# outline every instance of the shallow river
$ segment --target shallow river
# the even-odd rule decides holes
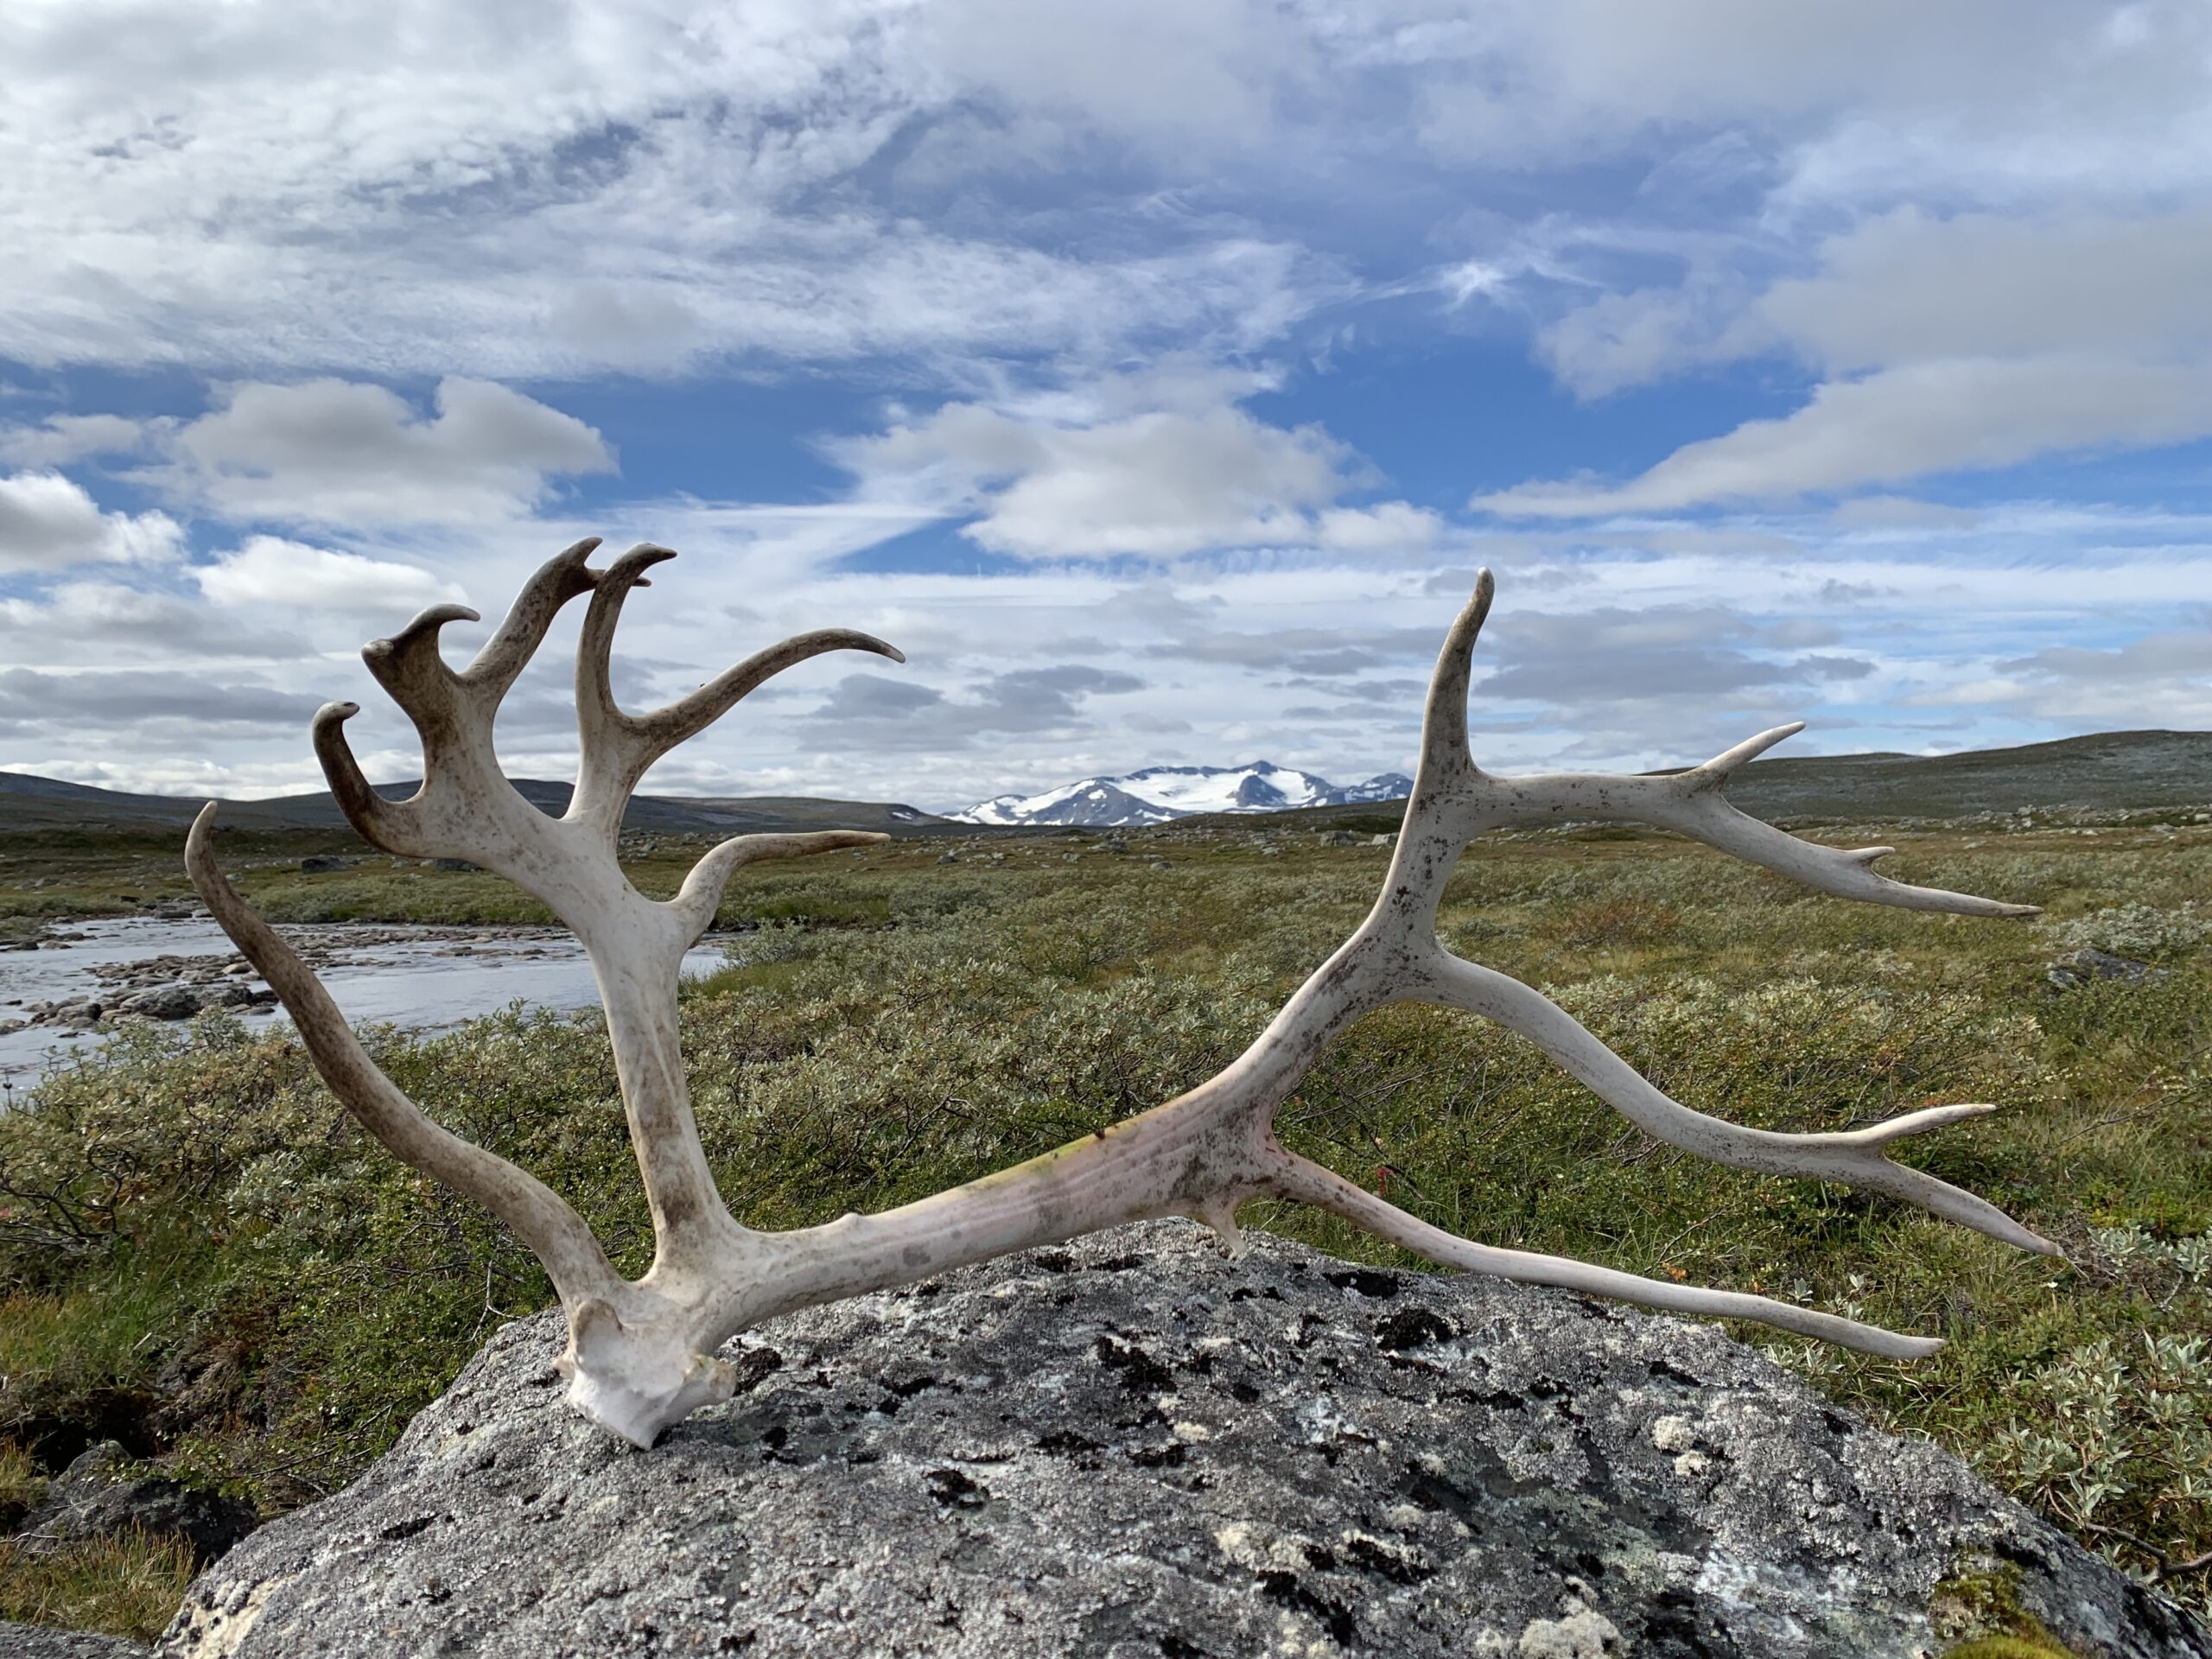
[[[360,927],[361,946],[349,944],[346,926],[327,925],[284,931],[335,946],[335,959],[317,972],[350,1020],[431,1030],[448,1027],[515,1002],[565,1010],[598,1006],[598,995],[589,963],[572,936],[562,931],[537,935],[456,928]],[[96,966],[143,962],[162,956],[199,957],[231,954],[231,944],[213,921],[129,918],[59,924],[54,931],[68,937],[35,950],[0,951],[0,1021],[23,1017],[27,1003],[72,1000],[112,992],[114,981],[94,972]],[[99,1032],[74,1033],[50,1025],[34,1025],[0,1035],[0,1093],[24,1090],[48,1066],[107,1039]],[[723,965],[728,939],[710,937],[686,956],[685,973],[711,972]],[[281,1008],[232,1010],[251,1028],[289,1020]]]

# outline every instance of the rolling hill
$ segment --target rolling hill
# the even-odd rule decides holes
[[[1745,810],[1764,817],[1849,820],[1946,819],[2026,808],[2117,811],[2212,805],[2212,732],[2132,731],[2099,734],[2034,745],[1931,756],[1886,753],[1765,759],[1748,765],[1731,787],[1731,798]],[[994,829],[938,816],[903,804],[787,797],[639,797],[632,800],[624,829],[632,833],[715,836],[756,831],[837,827],[880,830],[902,837],[988,835]],[[181,834],[200,807],[200,798],[128,793],[0,770],[0,835]],[[319,792],[225,804],[221,823],[248,834],[351,833],[328,794]],[[1395,819],[1396,800],[1364,799],[1287,811],[1214,811],[1173,821],[1255,827],[1264,822],[1327,824],[1345,820]],[[516,785],[534,804],[556,815],[565,810],[571,791],[567,782],[524,779]],[[397,799],[417,787],[412,781],[379,785],[380,791]],[[995,832],[1029,833],[1079,826],[1032,823]]]

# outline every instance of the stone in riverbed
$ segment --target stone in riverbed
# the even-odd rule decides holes
[[[118,1007],[117,1012],[162,1020],[187,1020],[200,1011],[202,998],[190,988],[181,984],[169,984],[137,992],[125,998]]]
[[[197,1583],[162,1645],[172,1659],[420,1654],[431,1640],[482,1658],[721,1651],[769,1656],[1332,1656],[1636,1655],[1638,1659],[1837,1659],[1937,1653],[1975,1630],[1950,1621],[1944,1581],[1978,1573],[2010,1580],[2017,1604],[2082,1653],[2112,1659],[2207,1659],[2204,1629],[2005,1499],[1939,1450],[1867,1428],[1719,1331],[1501,1282],[1360,1268],[1263,1236],[1230,1262],[1197,1229],[1173,1223],[1124,1230],[774,1320],[724,1350],[744,1379],[739,1396],[637,1452],[571,1415],[550,1368],[564,1334],[556,1315],[508,1325],[355,1487],[254,1534]]]

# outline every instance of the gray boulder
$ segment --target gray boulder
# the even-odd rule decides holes
[[[649,1453],[621,1446],[566,1411],[552,1368],[563,1331],[550,1313],[508,1325],[356,1486],[256,1532],[197,1582],[160,1649],[172,1658],[418,1655],[1079,1656],[1099,1659],[1360,1653],[1484,1659],[1751,1659],[1933,1655],[2002,1619],[2112,1659],[2206,1659],[2212,1643],[2199,1624],[2090,1555],[1929,1445],[1893,1439],[1850,1418],[1719,1331],[1498,1281],[1369,1270],[1262,1236],[1231,1262],[1194,1226],[1170,1222],[1121,1230],[776,1320],[726,1349],[743,1380],[734,1401],[677,1426]]]
[[[212,1562],[251,1530],[258,1520],[252,1507],[238,1500],[190,1487],[144,1468],[115,1441],[101,1441],[78,1456],[52,1484],[41,1503],[22,1522],[19,1534],[7,1541],[13,1547],[35,1553],[70,1543],[140,1532],[174,1535],[188,1545],[198,1565]]]
[[[200,1011],[201,996],[190,988],[178,983],[143,989],[124,998],[117,1011],[156,1020],[172,1020],[188,1019]]]

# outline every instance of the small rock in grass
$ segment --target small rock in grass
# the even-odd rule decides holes
[[[2046,978],[2055,989],[2064,991],[2101,979],[2132,986],[2161,982],[2170,977],[2170,970],[2091,948],[2083,948],[2067,952],[2054,962],[2047,970]]]

